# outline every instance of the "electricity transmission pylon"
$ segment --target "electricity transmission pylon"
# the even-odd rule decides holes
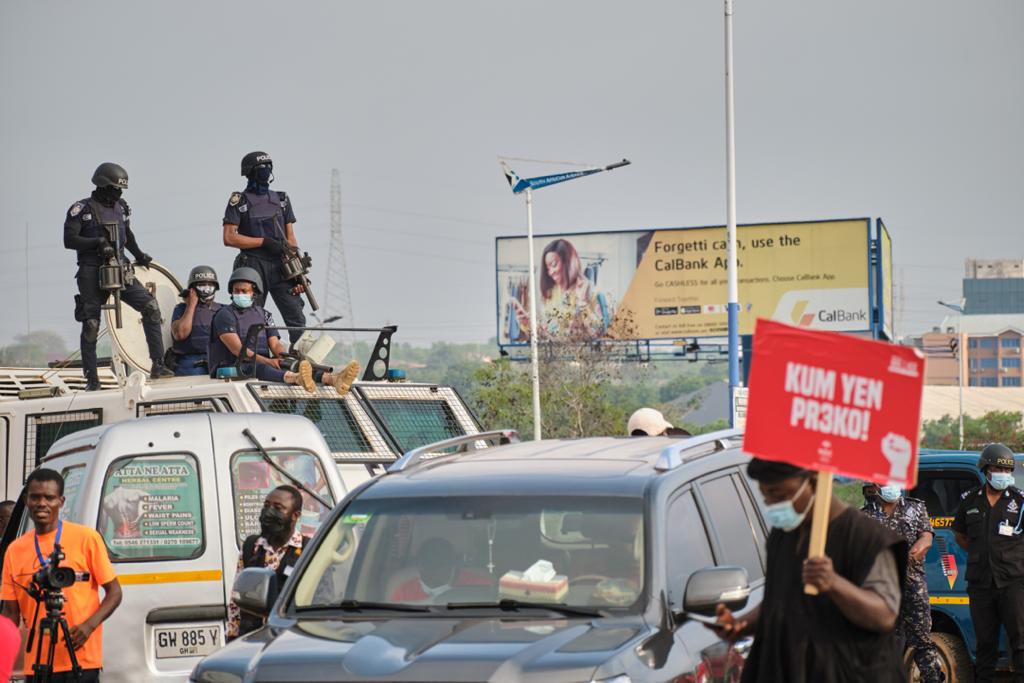
[[[341,316],[340,325],[347,327],[354,326],[347,268],[342,230],[341,209],[341,192],[340,171],[332,168],[331,178],[330,241],[327,268],[326,291],[324,313],[326,317]],[[342,334],[341,338],[342,344],[351,344],[351,334]]]

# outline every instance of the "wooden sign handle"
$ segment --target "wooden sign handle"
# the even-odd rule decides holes
[[[817,472],[815,497],[813,507],[812,525],[810,535],[808,557],[820,557],[825,555],[825,550],[832,494],[833,474],[829,472]],[[805,584],[804,593],[808,595],[818,595],[819,591],[816,587],[810,584]]]

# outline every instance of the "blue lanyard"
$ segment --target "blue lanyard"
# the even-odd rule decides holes
[[[48,558],[43,557],[38,541],[38,533],[36,532],[34,536],[35,551],[41,567],[48,566],[49,562]],[[59,518],[57,528],[56,537],[54,543],[55,546],[59,545],[61,537],[62,527],[62,520]]]

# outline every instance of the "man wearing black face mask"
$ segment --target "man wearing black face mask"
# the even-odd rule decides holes
[[[190,273],[187,288],[181,297],[186,301],[177,305],[172,314],[171,332],[174,340],[172,349],[175,356],[174,371],[177,376],[209,375],[207,354],[213,317],[222,305],[213,300],[219,285],[214,269],[209,266],[195,266]]]
[[[289,485],[282,485],[271,491],[265,500],[260,516],[260,534],[247,537],[243,543],[237,567],[238,571],[248,567],[269,568],[275,571],[279,591],[290,575],[305,543],[309,540],[295,529],[302,512],[303,498],[298,489]],[[242,613],[232,601],[228,608],[227,638],[230,640],[260,628],[263,624],[260,619]]]
[[[267,295],[272,296],[286,327],[303,327],[307,323],[303,311],[302,289],[282,277],[282,257],[287,250],[298,251],[293,225],[296,221],[291,202],[285,192],[269,190],[269,186],[273,179],[273,163],[269,154],[257,150],[244,156],[241,162],[241,175],[248,179],[245,191],[232,193],[223,218],[223,244],[241,250],[234,262],[233,268],[250,267],[260,274],[265,287],[259,294],[255,304],[264,308]],[[290,339],[293,344],[302,334],[302,330],[289,330]]]
[[[110,293],[100,289],[100,267],[112,260],[123,266],[126,262],[124,251],[128,250],[135,256],[137,265],[148,266],[153,259],[139,248],[130,225],[130,209],[120,195],[128,185],[128,176],[124,168],[117,164],[108,162],[100,165],[93,174],[92,181],[96,188],[90,196],[73,204],[67,212],[64,228],[64,247],[77,252],[78,271],[76,276],[79,292],[76,298],[75,317],[82,325],[80,347],[87,392],[100,389],[97,367],[96,344],[99,335],[101,306],[106,303]],[[173,376],[163,365],[164,350],[161,328],[162,320],[158,302],[137,280],[126,281],[120,300],[140,312],[151,362],[151,379]]]

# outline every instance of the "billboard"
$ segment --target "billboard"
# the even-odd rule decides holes
[[[627,340],[720,337],[727,335],[726,231],[724,227],[697,227],[535,236],[536,282],[538,297],[538,336],[545,341],[574,336]],[[766,318],[810,329],[849,332],[869,332],[873,329],[870,284],[870,218],[828,221],[740,225],[737,232],[740,315],[740,334],[752,334],[757,318]],[[529,340],[529,294],[527,238],[502,236],[496,240],[498,341],[502,345],[526,344]]]
[[[885,336],[890,340],[894,339],[894,298],[892,274],[893,270],[892,249],[892,242],[887,229],[883,222],[879,218],[877,222],[879,235],[880,290],[882,318],[882,330]]]

